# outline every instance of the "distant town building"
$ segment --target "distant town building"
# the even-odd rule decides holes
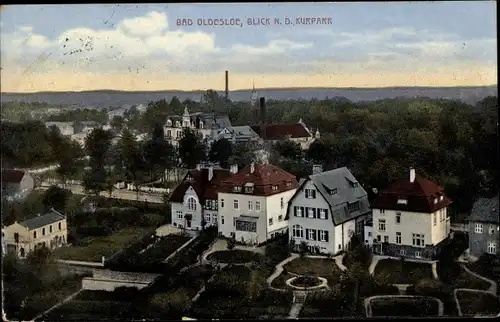
[[[227,115],[223,114],[198,112],[194,113],[189,113],[188,108],[185,107],[183,115],[181,116],[176,115],[168,116],[164,129],[165,137],[172,145],[177,146],[179,141],[182,137],[182,133],[185,128],[189,128],[200,134],[204,140],[211,141],[222,129],[231,127],[231,123]]]
[[[255,132],[263,139],[267,142],[271,142],[273,143],[282,139],[288,139],[294,142],[299,144],[303,149],[307,149],[311,143],[320,138],[320,134],[319,129],[314,133],[307,127],[301,118],[298,123],[292,124],[275,124],[253,125],[251,127],[254,132]]]
[[[75,129],[75,125],[74,122],[47,122],[46,121],[45,126],[50,129],[53,126],[57,127],[63,136],[70,136],[76,133]]]
[[[214,141],[222,139],[226,139],[235,144],[240,143],[252,142],[259,143],[262,141],[258,134],[249,126],[247,125],[245,126],[240,126],[228,127],[223,129],[219,131],[215,137],[212,137]]]

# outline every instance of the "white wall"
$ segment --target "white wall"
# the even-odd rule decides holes
[[[292,197],[295,193],[296,189],[292,189],[281,193],[270,196],[266,198],[266,218],[267,232],[268,234],[267,239],[272,238],[271,234],[288,228],[288,222],[289,221],[285,220],[289,202]],[[272,225],[269,225],[269,219],[272,219]],[[283,198],[283,207],[281,207],[281,202]]]
[[[197,195],[195,191],[191,186],[186,191],[184,197],[184,203],[177,203],[175,202],[171,203],[172,219],[172,224],[175,223],[179,226],[185,227],[186,222],[184,218],[185,214],[192,214],[191,226],[189,229],[197,230],[195,229],[201,230],[202,226],[201,224],[202,214],[202,206]],[[188,209],[188,202],[187,204],[189,198],[194,198],[196,201],[196,210],[194,211]],[[182,212],[182,219],[178,219],[177,211]]]
[[[364,226],[364,239],[363,243],[366,245],[372,246],[373,244],[373,227],[371,226]],[[369,243],[366,243],[367,242]]]
[[[384,241],[383,236],[389,236],[389,243],[396,243],[396,232],[401,232],[402,240],[402,245],[413,245],[413,234],[423,234],[425,243],[427,245],[434,245],[440,242],[447,237],[449,228],[447,230],[447,222],[445,219],[442,223],[438,215],[437,226],[433,226],[432,218],[432,214],[428,213],[409,212],[390,210],[385,210],[383,215],[380,213],[380,209],[373,209],[373,238],[376,239],[377,235],[381,235],[382,241]],[[379,231],[379,219],[386,219],[386,231],[384,232]],[[396,225],[396,213],[401,212],[401,223]],[[438,214],[437,211],[434,215]]]
[[[316,246],[320,248],[321,252],[328,253],[336,253],[335,244],[335,240],[336,232],[335,234],[330,208],[328,204],[321,195],[317,191],[315,199],[309,199],[305,197],[304,189],[316,189],[314,185],[309,181],[303,185],[303,187],[295,197],[290,206],[289,221],[288,219],[289,234],[290,238],[293,238],[293,234],[292,230],[294,225],[299,225],[303,228],[304,238],[294,238],[296,244],[300,244],[303,240],[309,246]],[[314,219],[305,217],[295,217],[294,212],[294,206],[321,208],[324,209],[328,209],[328,219]],[[306,229],[323,230],[327,230],[329,235],[329,241],[326,242],[306,240]]]

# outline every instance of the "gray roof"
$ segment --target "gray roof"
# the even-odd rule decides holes
[[[316,188],[330,206],[331,217],[335,226],[364,214],[370,212],[370,210],[367,193],[352,174],[346,167],[336,169],[309,176],[309,180],[314,184]],[[347,207],[348,203],[353,203],[359,200],[359,210],[353,212],[349,212]],[[301,190],[302,185],[308,180],[301,181],[296,193]],[[358,187],[352,187],[351,183],[358,183]],[[332,195],[330,191],[337,189],[336,193]]]
[[[472,221],[494,223],[499,223],[499,197],[498,195],[492,198],[481,198],[477,200],[474,204],[472,209],[471,214],[466,220]]]
[[[209,129],[213,128],[216,129],[221,129],[231,127],[231,123],[228,116],[226,114],[208,113],[199,112],[195,112],[189,114],[191,121],[195,121],[198,116],[204,124],[204,128]],[[183,116],[181,115],[171,115],[167,117],[167,118],[173,121],[182,120]]]
[[[42,215],[38,215],[35,217],[26,220],[19,223],[21,225],[29,229],[30,230],[42,227],[59,221],[65,219],[65,216],[58,212],[54,210],[52,210],[52,211],[46,214]]]

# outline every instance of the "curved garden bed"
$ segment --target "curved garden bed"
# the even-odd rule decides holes
[[[322,283],[321,282],[317,277],[303,276],[298,276],[300,277],[293,278],[289,283],[293,286],[304,287],[308,288],[311,287],[318,286]]]
[[[241,264],[258,261],[263,257],[256,253],[251,251],[235,249],[236,250],[229,250],[217,251],[212,253],[207,256],[207,260],[212,261],[216,261],[220,263],[235,264]]]

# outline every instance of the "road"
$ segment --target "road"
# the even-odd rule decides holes
[[[141,192],[137,195],[136,191],[130,191],[123,189],[118,190],[114,189],[111,196],[110,196],[108,192],[101,192],[101,196],[105,197],[126,200],[133,200],[146,201],[152,203],[164,203],[163,198],[161,194],[155,194],[151,193]],[[72,190],[72,193],[85,195],[86,194],[82,186],[78,185],[66,185],[66,189]],[[47,190],[50,186],[41,186],[36,189],[43,190]]]

